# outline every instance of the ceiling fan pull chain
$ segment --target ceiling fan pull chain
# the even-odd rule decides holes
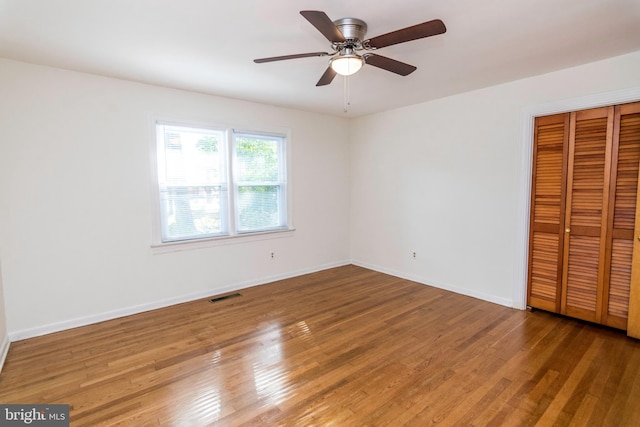
[[[349,83],[348,81],[349,77],[350,76],[344,76],[344,80],[343,101],[343,109],[344,113],[347,113],[350,105]]]

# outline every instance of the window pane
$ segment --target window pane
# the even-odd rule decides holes
[[[272,139],[267,137],[258,137],[243,135],[235,136],[236,178],[239,182],[245,183],[270,182],[276,182],[280,180],[280,147],[281,138]]]
[[[280,186],[238,186],[238,222],[237,227],[239,232],[243,232],[277,228],[284,226],[280,209],[280,205],[282,202],[280,194]]]
[[[246,232],[267,230],[286,227],[286,175],[284,167],[284,138],[277,136],[258,135],[235,133],[233,143],[234,171],[236,205],[236,232]]]
[[[202,130],[172,127],[166,126],[164,136],[164,172],[164,180],[160,179],[168,185],[191,185],[220,183],[224,181],[224,172],[221,146],[222,132],[209,132]]]
[[[165,219],[164,236],[165,241],[183,240],[187,238],[195,238],[221,234],[223,230],[221,214],[221,188],[210,186],[183,186],[181,187],[169,187],[161,190],[160,195],[162,206],[162,215]]]
[[[172,241],[206,237],[226,233],[227,198],[225,181],[226,177],[224,146],[224,133],[220,131],[159,125],[158,129],[159,137],[158,162],[158,170],[161,210],[162,241]]]

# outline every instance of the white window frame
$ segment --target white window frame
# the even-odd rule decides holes
[[[151,170],[152,206],[153,210],[151,244],[152,253],[161,253],[187,250],[268,239],[290,237],[295,230],[293,226],[292,204],[291,165],[291,143],[290,130],[276,127],[262,128],[256,130],[251,126],[234,126],[184,120],[171,120],[155,117],[151,121]],[[161,206],[158,167],[158,159],[161,154],[164,135],[159,134],[158,126],[180,127],[224,132],[225,140],[223,151],[226,159],[227,189],[227,212],[222,214],[227,227],[227,233],[189,239],[170,241],[163,241],[162,224],[162,210]],[[236,226],[238,213],[236,208],[237,200],[237,185],[234,175],[234,134],[281,138],[281,149],[283,154],[280,159],[283,175],[280,182],[284,206],[280,213],[286,226],[256,231],[248,231],[236,232]]]

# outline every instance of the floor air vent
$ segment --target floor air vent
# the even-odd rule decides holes
[[[230,299],[232,298],[239,297],[242,295],[239,293],[234,293],[232,294],[226,295],[218,297],[211,298],[209,301],[212,303],[218,302],[224,300]]]

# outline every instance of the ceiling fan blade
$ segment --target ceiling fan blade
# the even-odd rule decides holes
[[[417,69],[417,67],[408,64],[389,58],[383,56],[372,54],[367,54],[363,57],[365,58],[365,63],[400,75],[402,76],[406,76],[411,73]]]
[[[254,63],[261,63],[277,61],[293,59],[311,57],[318,57],[332,55],[325,52],[314,52],[312,53],[308,53],[288,55],[273,57],[262,58],[258,59],[254,59]]]
[[[335,77],[337,73],[335,72],[331,66],[329,66],[321,77],[319,81],[317,82],[316,86],[322,86],[327,85],[331,83]]]
[[[367,40],[363,43],[372,48],[381,48],[392,45],[441,34],[446,32],[446,28],[444,24],[441,20],[437,19],[409,27],[378,36]]]
[[[331,42],[343,42],[346,40],[343,35],[328,16],[323,11],[300,11],[300,14],[304,17]]]

